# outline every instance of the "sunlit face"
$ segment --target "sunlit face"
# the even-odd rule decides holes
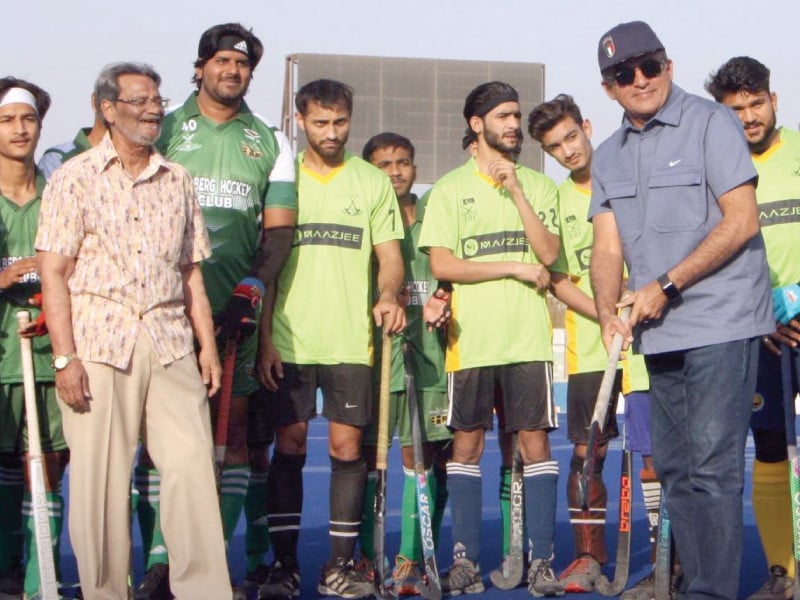
[[[774,92],[770,93],[766,91],[751,93],[745,90],[741,90],[737,92],[728,93],[723,96],[721,103],[735,111],[743,125],[745,136],[752,152],[757,154],[763,152],[771,146],[775,139],[776,126],[777,96]]]
[[[201,67],[196,68],[196,77],[200,82],[199,94],[207,97],[223,105],[235,105],[239,103],[247,92],[252,76],[252,67],[248,56],[236,50],[220,50]]]
[[[416,168],[411,157],[411,153],[408,149],[400,147],[385,147],[375,150],[370,158],[371,163],[385,172],[389,177],[391,181],[397,197],[402,199],[408,196],[414,183],[416,176]]]
[[[590,140],[592,130],[590,122],[585,120],[579,125],[571,116],[564,118],[542,136],[541,145],[546,152],[571,172],[580,172],[590,166],[592,151],[592,146]]]
[[[11,160],[24,161],[32,158],[40,136],[41,126],[36,110],[31,106],[25,103],[13,103],[0,107],[0,156]]]
[[[521,114],[518,102],[509,101],[500,104],[487,113],[483,118],[475,116],[471,118],[470,123],[473,128],[488,146],[503,154],[509,154],[515,157],[520,153],[523,139],[521,127]]]
[[[304,115],[298,112],[295,117],[299,127],[305,131],[309,150],[327,161],[341,159],[343,156],[345,145],[348,139],[351,120],[350,114],[345,105],[341,104],[330,106],[324,106],[312,101],[307,107],[307,111]]]
[[[144,146],[152,146],[159,137],[164,114],[161,97],[156,83],[150,78],[144,75],[134,74],[125,74],[118,77],[119,92],[118,99],[114,101],[104,100],[101,104],[101,108],[105,117],[109,124],[113,135],[119,135],[135,145]],[[144,104],[140,106],[132,105],[130,101],[138,102],[145,99]]]
[[[673,67],[671,59],[664,59],[664,65],[660,73],[654,77],[646,77],[639,66],[644,60],[660,57],[660,53],[652,53],[623,62],[617,67],[635,67],[634,81],[628,85],[621,85],[614,81],[603,80],[602,84],[608,96],[619,103],[623,108],[628,118],[634,126],[640,128],[665,105],[669,96],[673,74]]]

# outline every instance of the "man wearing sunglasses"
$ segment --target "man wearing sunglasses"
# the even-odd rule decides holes
[[[736,598],[742,547],[742,492],[744,481],[744,449],[756,379],[759,337],[774,331],[769,275],[755,201],[755,173],[741,126],[733,113],[718,104],[690,95],[672,83],[673,68],[660,40],[645,22],[630,22],[618,25],[599,38],[598,60],[606,93],[624,109],[623,125],[595,151],[592,169],[592,197],[589,214],[595,233],[590,274],[605,345],[609,348],[615,332],[644,353],[651,379],[651,431],[653,455],[685,575],[681,598]],[[631,297],[618,303],[623,261],[628,264]],[[629,323],[623,323],[616,315],[619,305],[633,306]]]

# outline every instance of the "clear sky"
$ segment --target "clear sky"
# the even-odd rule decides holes
[[[609,135],[619,123],[621,109],[600,89],[596,47],[601,34],[621,21],[647,20],[660,37],[675,65],[675,82],[689,91],[705,95],[702,85],[709,72],[733,56],[746,54],[763,61],[772,71],[772,88],[779,94],[779,123],[796,128],[800,122],[800,78],[797,64],[800,6],[798,0],[674,0],[670,1],[592,0],[430,0],[321,2],[317,0],[196,0],[192,2],[132,0],[121,2],[90,0],[0,0],[3,28],[0,38],[0,73],[29,79],[50,91],[54,103],[45,121],[39,149],[73,139],[78,127],[91,125],[90,94],[95,77],[104,64],[122,59],[150,62],[163,76],[162,94],[180,103],[192,89],[190,81],[199,36],[206,27],[233,20],[253,28],[267,49],[247,98],[252,108],[277,124],[280,116],[286,54],[301,52],[453,59],[544,62],[546,66],[545,95],[548,99],[560,92],[571,93],[593,124],[596,144]],[[546,166],[547,173],[560,180],[564,172],[551,161]]]

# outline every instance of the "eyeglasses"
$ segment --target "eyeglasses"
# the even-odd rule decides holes
[[[635,71],[637,67],[646,78],[651,79],[660,75],[666,65],[666,61],[653,58],[649,58],[636,65],[628,66],[622,66],[616,69],[610,78],[619,86],[624,86],[631,85],[634,81],[636,76]]]
[[[118,98],[114,101],[127,104],[140,109],[149,103],[155,104],[165,109],[170,104],[171,100],[169,98],[155,97],[153,98],[148,98],[126,99]]]

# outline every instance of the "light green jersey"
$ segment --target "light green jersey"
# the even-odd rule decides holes
[[[382,171],[346,151],[342,165],[323,176],[303,166],[303,152],[297,158],[298,223],[291,252],[279,278],[273,320],[273,341],[284,362],[299,364],[356,364],[371,365],[373,361],[371,256],[374,246],[403,237],[403,228],[394,191],[388,178]]]
[[[621,390],[624,395],[634,392],[644,392],[650,390],[649,376],[643,355],[635,353],[631,349],[627,351],[627,359],[620,361],[623,371]]]
[[[40,310],[29,305],[29,299],[41,290],[40,280],[36,272],[25,275],[22,282],[9,287],[0,294],[0,361],[0,383],[18,383],[23,381],[19,339],[17,334],[18,324],[16,315],[19,310],[29,310],[33,321],[39,314]],[[0,269],[4,269],[21,259],[35,256],[34,243],[37,231],[42,192],[45,185],[45,179],[41,173],[37,171],[36,184],[36,197],[20,207],[0,193]],[[52,354],[49,335],[32,338],[35,376],[37,381],[42,382],[54,381],[54,374],[50,363]]]
[[[205,285],[214,314],[223,309],[237,283],[250,273],[260,240],[263,210],[269,207],[296,208],[294,163],[288,141],[284,134],[252,112],[244,102],[235,119],[219,124],[201,115],[198,107],[196,93],[192,93],[184,104],[165,117],[162,133],[157,145],[164,156],[184,166],[192,176],[211,242],[213,255],[202,264]]]
[[[587,217],[591,195],[590,190],[578,187],[570,177],[559,186],[559,213],[561,240],[560,256],[550,270],[565,273],[578,288],[589,296],[593,297],[590,281],[589,270],[593,237],[593,228]],[[600,327],[597,321],[586,317],[568,307],[565,314],[566,342],[565,356],[568,375],[591,372],[604,371],[607,361],[607,353],[602,343]]]
[[[798,246],[798,234],[800,234],[800,133],[783,127],[779,131],[780,140],[763,154],[753,156],[753,161],[759,177],[756,192],[760,225],[765,244],[772,288],[800,282],[800,246]]]
[[[552,361],[552,330],[545,297],[531,285],[509,277],[501,279],[470,284],[454,284],[451,320],[449,324],[446,368],[448,372],[470,368],[535,361]],[[419,241],[420,248],[442,247],[451,250],[457,258],[481,262],[514,261],[531,264],[540,262],[529,247],[518,212],[508,192],[489,177],[480,173],[473,158],[444,176],[432,188]],[[544,175],[517,164],[516,175],[532,207],[552,233],[559,235],[557,188],[553,181]]]

